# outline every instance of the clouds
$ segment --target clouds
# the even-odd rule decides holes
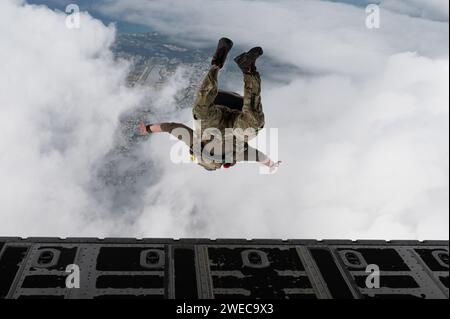
[[[264,105],[267,111],[269,125],[280,128],[280,157],[284,162],[279,172],[273,176],[259,176],[255,167],[242,165],[229,171],[210,174],[171,164],[167,159],[165,141],[150,146],[153,153],[163,150],[158,161],[166,166],[162,181],[148,195],[148,207],[142,216],[148,221],[151,215],[155,220],[167,219],[167,211],[161,214],[152,210],[150,202],[166,203],[165,207],[173,215],[175,228],[168,226],[163,232],[175,235],[180,232],[179,227],[183,227],[189,234],[195,235],[199,233],[214,237],[231,236],[235,237],[380,238],[446,238],[448,233],[448,133],[448,110],[446,104],[448,99],[444,87],[448,82],[448,60],[433,60],[408,53],[391,56],[385,69],[376,76],[357,83],[345,76],[327,75],[311,78],[300,78],[283,87],[265,87]]]
[[[115,38],[115,30],[86,15],[82,15],[82,29],[70,30],[65,27],[65,15],[53,12],[44,7],[23,6],[21,1],[7,1],[0,3],[0,60],[0,124],[0,207],[1,213],[0,232],[4,235],[18,235],[27,236],[47,234],[65,236],[86,234],[92,231],[105,234],[111,222],[106,220],[102,222],[104,228],[92,221],[101,211],[95,204],[87,189],[94,164],[111,146],[119,114],[139,102],[139,95],[126,89],[123,84],[129,68],[125,63],[114,62],[109,48]]]
[[[370,30],[365,27],[365,8],[321,1],[169,1],[111,1],[102,9],[105,14],[149,25],[181,41],[198,45],[213,44],[220,35],[230,36],[239,46],[263,45],[267,58],[282,65],[280,69],[264,75],[263,99],[268,126],[280,128],[280,158],[285,162],[277,175],[269,178],[255,175],[256,171],[248,167],[238,167],[231,171],[207,175],[168,163],[166,157],[161,155],[160,162],[167,163],[162,181],[148,195],[144,220],[166,218],[169,211],[189,236],[285,237],[340,238],[448,238],[448,27],[448,23],[413,17],[411,12],[384,1],[381,30]],[[167,211],[161,215],[150,208],[153,201],[165,204]],[[415,8],[431,11],[433,5],[415,1]],[[176,236],[181,230],[168,227],[162,233]],[[150,152],[157,153],[165,145],[157,143],[151,146]]]
[[[365,25],[366,14],[364,9],[341,4],[321,1],[245,1],[241,0],[221,1],[205,1],[201,0],[183,1],[147,1],[131,0],[125,1],[109,0],[99,9],[105,14],[131,21],[149,25],[182,41],[187,41],[201,44],[205,41],[214,41],[221,36],[226,35],[234,39],[236,43],[249,46],[261,45],[271,50],[266,50],[266,54],[279,61],[291,64],[310,72],[332,72],[360,74],[378,71],[386,61],[386,56],[398,52],[416,50],[427,56],[446,55],[447,49],[442,44],[448,43],[448,32],[445,24],[410,17],[386,11],[382,13],[382,29],[375,31],[367,29]],[[426,37],[419,37],[418,34],[424,34],[426,29]]]
[[[446,165],[448,158],[448,140],[443,133],[448,130],[446,103],[447,96],[441,94],[448,69],[448,61],[434,61],[409,54],[400,54],[390,58],[385,70],[365,83],[356,84],[343,77],[329,76],[309,81],[297,81],[272,98],[278,100],[287,95],[301,94],[304,108],[289,117],[294,122],[283,135],[295,135],[299,138],[280,142],[283,150],[297,149],[284,160],[289,163],[296,162],[297,180],[291,180],[287,189],[293,190],[292,199],[298,193],[301,198],[296,201],[302,204],[298,210],[309,227],[327,238],[329,233],[341,236],[347,231],[352,232],[354,237],[402,237],[406,230],[409,235],[421,238],[437,235],[426,234],[419,230],[422,223],[433,222],[435,231],[442,230],[440,236],[446,237],[447,228],[439,226],[439,221],[448,219],[448,197],[444,194],[448,184],[448,169]],[[417,212],[419,197],[423,206],[424,197],[433,211]],[[389,220],[400,226],[384,228],[375,226],[382,220]],[[427,107],[431,100],[440,107]],[[423,92],[417,95],[414,91],[421,87]],[[317,91],[326,91],[326,95],[318,95]],[[279,114],[275,121],[284,121]],[[266,105],[275,101],[266,99]],[[314,229],[313,224],[322,225]]]
[[[432,0],[428,1],[424,0],[376,0],[378,1],[370,0],[327,0],[329,1],[345,3],[357,6],[364,7],[370,4],[378,4],[384,9],[395,12],[400,14],[407,15],[414,17],[440,21],[444,21],[448,22],[449,14],[449,2],[445,0]],[[324,0],[316,0],[320,2]]]
[[[283,165],[275,176],[261,176],[256,165],[240,165],[230,170],[209,173],[193,165],[176,165],[170,162],[170,143],[167,136],[155,136],[135,152],[124,154],[131,161],[109,166],[121,177],[132,179],[137,176],[142,154],[151,161],[149,176],[134,182],[131,190],[100,184],[92,191],[92,178],[118,138],[116,132],[119,116],[141,104],[144,92],[123,87],[128,65],[112,59],[109,48],[115,37],[115,31],[84,14],[80,31],[64,28],[64,16],[43,8],[15,5],[9,0],[0,3],[0,59],[9,63],[0,64],[0,177],[0,232],[4,235],[22,235],[176,237],[224,237],[436,239],[448,238],[449,149],[448,144],[448,22],[436,21],[433,5],[415,1],[415,8],[422,4],[431,17],[416,18],[402,6],[383,11],[381,30],[367,30],[364,8],[323,1],[252,1],[238,0],[216,1],[164,1],[110,0],[98,3],[97,10],[108,16],[149,25],[184,45],[213,46],[221,35],[228,35],[236,41],[236,50],[261,44],[265,49],[261,71],[263,78],[263,101],[268,126],[279,128],[279,152]],[[189,110],[179,111],[174,105],[174,96],[187,87],[186,68],[181,68],[162,91],[152,91],[153,111],[159,117],[191,121]],[[231,87],[242,87],[242,80],[232,77]],[[132,204],[123,205],[127,196]]]
[[[382,1],[382,5],[386,8],[393,11],[408,14],[412,16],[428,19],[440,21],[449,21],[449,2],[445,0],[431,0],[427,1],[419,0],[403,0],[401,1],[389,0]]]

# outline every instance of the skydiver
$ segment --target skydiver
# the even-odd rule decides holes
[[[138,125],[141,135],[164,132],[171,134],[182,141],[189,147],[192,157],[196,159],[198,164],[207,170],[212,171],[222,168],[229,168],[242,161],[256,161],[270,168],[271,173],[279,167],[281,162],[274,162],[263,153],[249,146],[248,142],[255,137],[265,124],[265,119],[261,102],[261,79],[254,62],[264,53],[261,47],[256,47],[238,56],[234,60],[242,71],[244,75],[244,97],[235,93],[218,91],[218,73],[223,67],[229,53],[233,46],[233,42],[229,39],[223,37],[219,42],[211,64],[211,68],[205,77],[197,95],[193,110],[194,123],[200,123],[200,128],[197,124],[194,130],[181,123],[146,124],[142,122]]]

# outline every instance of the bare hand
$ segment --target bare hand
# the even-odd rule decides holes
[[[270,170],[270,173],[272,173],[276,172],[282,162],[281,161],[277,161],[279,162],[273,163],[273,164],[269,166]]]

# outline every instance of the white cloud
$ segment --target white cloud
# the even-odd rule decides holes
[[[412,16],[441,21],[449,21],[449,1],[445,0],[383,0],[382,5],[386,8],[396,12],[408,14]]]
[[[101,220],[101,226],[95,218],[97,214],[101,214],[101,207],[97,207],[87,188],[91,178],[93,164],[108,151],[113,141],[113,134],[118,122],[118,114],[134,106],[139,102],[139,95],[126,89],[123,84],[129,68],[126,64],[114,62],[109,48],[115,38],[115,30],[86,15],[82,16],[82,27],[78,30],[68,30],[65,25],[65,15],[53,12],[46,8],[23,5],[21,1],[6,0],[0,3],[0,119],[0,231],[2,235],[22,236],[47,235],[71,236],[92,234],[105,235],[115,221]]]
[[[222,35],[230,36],[240,46],[262,45],[268,57],[301,72],[284,75],[287,85],[273,82],[268,79],[283,78],[283,74],[265,74],[263,94],[268,126],[280,128],[280,156],[284,163],[278,174],[271,177],[256,176],[256,169],[241,167],[215,174],[202,173],[190,167],[179,167],[168,162],[168,149],[163,142],[150,145],[150,153],[159,153],[160,163],[167,163],[162,180],[149,194],[143,220],[166,218],[169,211],[175,218],[162,229],[146,231],[147,223],[139,223],[142,233],[176,236],[180,233],[192,236],[283,237],[344,238],[448,238],[448,23],[414,18],[398,7],[394,12],[383,10],[381,30],[366,30],[364,9],[336,3],[313,1],[175,1],[111,1],[101,10],[106,14],[149,25],[183,42],[212,45]],[[151,204],[156,201],[166,209],[155,212]]]
[[[383,10],[381,30],[368,30],[365,25],[366,14],[363,8],[354,7],[342,4],[319,1],[296,1],[290,0],[268,1],[220,0],[212,1],[196,0],[186,1],[172,0],[166,1],[108,0],[99,9],[103,13],[129,21],[149,25],[182,41],[192,41],[196,43],[212,42],[225,34],[241,45],[260,45],[268,49],[265,54],[281,62],[292,64],[308,72],[333,72],[358,75],[377,72],[382,68],[388,56],[397,52],[410,51],[417,51],[422,55],[435,57],[448,54],[448,24],[413,18]]]
[[[407,53],[393,56],[380,74],[361,83],[355,83],[342,76],[327,76],[311,79],[300,79],[283,88],[266,88],[264,104],[268,114],[269,125],[280,128],[280,157],[285,162],[276,176],[259,176],[256,169],[246,165],[215,174],[205,173],[193,167],[177,166],[169,162],[167,141],[158,139],[155,144],[149,146],[149,153],[158,153],[160,165],[165,166],[163,179],[149,194],[143,220],[166,220],[169,210],[174,219],[162,229],[147,231],[148,223],[139,223],[142,233],[175,236],[181,232],[193,236],[200,234],[207,237],[235,237],[380,238],[448,238],[448,133],[448,97],[443,86],[448,85],[448,60],[432,60]],[[160,205],[164,203],[165,210],[155,211],[150,204],[156,202]]]
[[[449,2],[446,0],[315,0],[318,1],[330,1],[344,3],[362,7],[368,6],[370,4],[378,4],[384,9],[404,15],[425,19],[440,21],[448,21],[449,17]]]

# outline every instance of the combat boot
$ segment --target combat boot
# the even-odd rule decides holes
[[[229,39],[227,38],[224,38],[220,39],[215,53],[212,60],[212,65],[215,65],[221,68],[223,67],[227,57],[229,53],[233,46],[233,42]]]
[[[260,47],[256,47],[247,52],[242,54],[235,58],[234,60],[242,71],[243,73],[248,74],[255,74],[257,71],[255,63],[258,58],[263,55],[263,49]]]

